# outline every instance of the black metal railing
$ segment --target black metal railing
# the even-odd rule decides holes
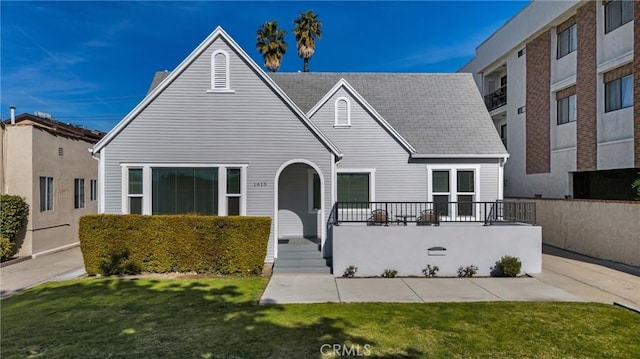
[[[535,202],[511,202],[498,201],[494,202],[336,202],[329,215],[329,224],[339,225],[341,223],[365,223],[369,225],[406,225],[411,222],[420,225],[438,225],[444,222],[478,222],[487,225],[495,223],[525,223],[534,224],[536,219],[535,208]]]
[[[506,105],[507,101],[507,85],[505,85],[493,92],[484,96],[485,104],[488,110],[491,111],[502,106]]]

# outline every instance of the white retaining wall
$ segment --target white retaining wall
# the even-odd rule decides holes
[[[397,270],[399,276],[421,276],[426,264],[437,265],[440,269],[438,276],[456,276],[458,267],[473,265],[479,267],[477,276],[490,276],[491,269],[502,256],[509,255],[521,258],[523,273],[540,273],[542,265],[542,236],[541,227],[526,225],[500,225],[484,226],[480,223],[456,223],[437,226],[418,226],[410,224],[406,226],[368,226],[364,224],[343,224],[333,227],[333,267],[335,276],[341,276],[346,268],[351,265],[358,267],[357,276],[380,276],[386,268]],[[428,250],[434,247],[442,247],[447,250]]]

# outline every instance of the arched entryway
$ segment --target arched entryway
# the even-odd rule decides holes
[[[278,241],[296,240],[302,238],[315,239],[319,243],[324,242],[326,228],[324,227],[325,209],[323,205],[325,201],[324,185],[325,178],[322,172],[314,163],[301,159],[289,161],[283,164],[278,171],[274,182],[276,186],[274,202],[274,239],[275,244],[274,255],[278,257]]]

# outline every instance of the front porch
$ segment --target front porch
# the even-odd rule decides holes
[[[469,202],[463,203],[441,202],[372,202],[357,204],[336,203],[331,214],[328,233],[332,246],[334,275],[340,276],[348,266],[358,267],[357,276],[380,276],[385,269],[397,270],[399,276],[422,276],[427,264],[440,267],[439,276],[457,276],[457,268],[473,265],[478,266],[478,276],[490,276],[494,263],[507,254],[521,259],[523,273],[537,273],[541,272],[542,244],[541,227],[535,225],[535,203],[500,202]]]

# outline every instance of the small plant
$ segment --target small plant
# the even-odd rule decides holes
[[[516,277],[520,273],[522,264],[519,258],[513,256],[505,255],[500,260],[495,263],[496,264],[495,268],[498,272],[497,274],[501,276],[512,277]]]
[[[140,274],[140,269],[133,261],[129,260],[129,256],[128,251],[125,250],[117,252],[111,254],[101,262],[100,266],[100,270],[101,274],[105,276],[118,275],[118,276],[127,275]]]
[[[385,269],[382,275],[383,278],[393,278],[397,275],[398,271],[397,270],[389,269]]]
[[[463,277],[468,278],[472,277],[477,273],[478,267],[474,265],[464,267],[460,266],[457,271],[458,278],[459,277]]]
[[[437,266],[432,266],[429,264],[427,264],[426,268],[422,270],[423,273],[425,277],[433,277],[437,276],[437,272],[439,271],[439,267]]]
[[[351,265],[347,267],[343,274],[343,277],[349,278],[353,278],[357,272],[358,268],[352,265]]]
[[[640,201],[640,178],[639,176],[631,185],[632,189],[635,189],[636,193],[636,200]],[[640,173],[638,173],[639,174],[640,176]]]

